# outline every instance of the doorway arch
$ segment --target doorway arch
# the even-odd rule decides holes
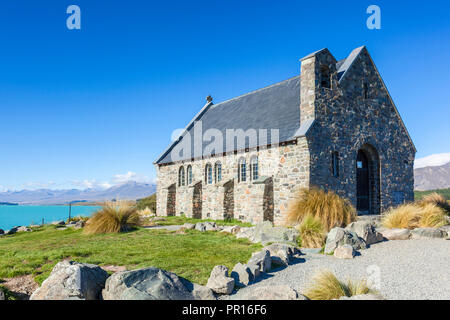
[[[379,155],[375,147],[369,144],[365,144],[358,150],[356,158],[356,207],[359,215],[369,214],[373,215],[380,214],[380,162]]]

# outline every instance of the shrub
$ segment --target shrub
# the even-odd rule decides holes
[[[287,216],[286,222],[289,224],[300,224],[307,215],[312,216],[319,219],[327,232],[335,227],[344,227],[348,224],[356,220],[356,211],[348,199],[343,198],[331,191],[325,192],[324,190],[316,188],[309,189],[301,189],[296,198],[291,202]]]
[[[435,192],[432,193],[424,196],[420,202],[418,203],[425,204],[433,204],[444,210],[447,215],[450,215],[450,205],[444,196],[441,195]]]
[[[141,216],[149,216],[154,215],[154,213],[149,207],[145,207],[145,209],[143,209],[137,210],[138,215]]]
[[[320,271],[313,279],[313,283],[306,291],[304,295],[311,300],[327,300],[338,299],[344,296],[350,297],[356,295],[366,294],[371,293],[376,293],[367,286],[367,282],[364,280],[355,283],[349,280],[347,283],[341,282],[332,272],[328,271]]]
[[[447,222],[444,211],[439,207],[431,203],[408,203],[395,208],[391,208],[382,218],[382,225],[387,228],[401,228],[412,229],[422,227],[432,227],[436,228],[447,224]]]
[[[156,193],[148,197],[137,200],[137,201],[136,205],[138,210],[143,210],[148,207],[153,213],[156,213]]]
[[[317,218],[310,215],[307,215],[298,227],[298,231],[300,232],[301,246],[307,248],[319,248],[323,246],[326,237],[324,228],[321,221]]]
[[[84,229],[84,233],[87,234],[116,233],[128,231],[140,225],[140,218],[135,207],[125,202],[117,201],[119,202],[107,202],[101,209],[94,213],[92,217],[88,220]]]

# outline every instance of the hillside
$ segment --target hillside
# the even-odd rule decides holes
[[[414,169],[415,183],[415,190],[421,191],[450,188],[450,162],[446,163],[446,164],[438,166],[430,166],[418,168]]]

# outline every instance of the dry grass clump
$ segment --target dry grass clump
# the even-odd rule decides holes
[[[326,234],[324,228],[320,219],[312,216],[308,214],[297,228],[300,233],[301,246],[305,248],[321,248],[325,242]]]
[[[432,203],[421,202],[419,203],[413,203],[405,204],[395,208],[390,209],[382,218],[382,225],[387,228],[400,228],[409,229],[429,227],[430,228],[437,228],[447,224],[445,213],[440,207]]]
[[[135,207],[125,202],[119,201],[117,202],[111,202],[105,203],[101,209],[94,213],[92,217],[88,220],[84,229],[84,233],[89,235],[107,233],[117,233],[129,231],[140,225],[140,218]]]
[[[444,196],[441,195],[435,192],[432,193],[427,195],[422,198],[422,199],[419,203],[423,204],[430,203],[435,205],[444,210],[447,215],[450,215],[450,205]]]
[[[331,272],[326,270],[320,272],[313,278],[313,282],[304,294],[308,299],[313,300],[329,300],[338,299],[344,296],[350,297],[352,296],[373,293],[377,293],[369,288],[365,279],[356,283],[349,280],[347,283],[342,282]]]
[[[322,189],[314,188],[310,189],[306,188],[301,190],[295,199],[291,202],[289,210],[287,214],[286,221],[289,224],[297,224],[302,222],[306,216],[311,216],[320,220],[326,232],[335,227],[344,227],[348,224],[356,220],[356,211],[348,199],[343,198],[331,191],[326,192]]]
[[[154,215],[154,213],[149,207],[145,207],[144,209],[137,210],[138,215],[141,216],[150,216]]]

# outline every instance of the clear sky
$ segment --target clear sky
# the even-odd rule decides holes
[[[15,0],[1,2],[0,7],[0,111],[0,189],[87,187],[120,182],[129,179],[149,181],[155,178],[153,162],[169,143],[173,131],[186,125],[205,103],[205,97],[209,94],[218,102],[300,74],[300,57],[327,46],[337,59],[345,58],[355,47],[366,45],[388,87],[418,150],[417,157],[438,153],[450,152],[450,3],[446,1],[272,1],[141,1],[59,0],[55,1]],[[371,3],[381,7],[381,30],[368,30],[366,9]],[[67,30],[67,6],[75,4],[81,8],[81,30]]]

